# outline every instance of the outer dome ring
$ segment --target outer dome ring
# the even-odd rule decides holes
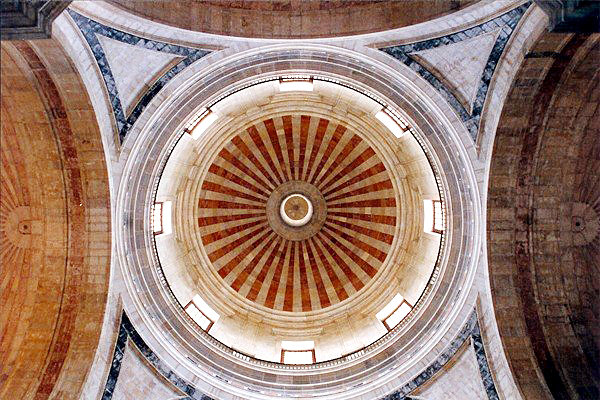
[[[471,169],[457,167],[467,165],[464,146],[442,112],[400,74],[379,65],[367,64],[346,54],[336,53],[327,48],[278,51],[272,49],[261,54],[228,61],[190,80],[188,87],[198,89],[182,91],[158,111],[165,118],[151,118],[136,140],[126,167],[118,196],[117,213],[117,254],[125,275],[130,298],[125,300],[128,311],[143,329],[147,340],[160,357],[181,363],[181,375],[189,380],[201,378],[198,386],[219,393],[236,393],[251,398],[253,392],[244,390],[245,385],[257,387],[251,377],[259,369],[269,370],[276,377],[298,374],[292,369],[254,361],[231,353],[203,335],[185,331],[184,317],[176,308],[161,299],[169,293],[159,284],[147,284],[158,281],[158,276],[151,266],[155,265],[147,227],[152,191],[135,190],[149,185],[160,172],[160,159],[174,143],[170,133],[179,122],[176,115],[191,114],[190,103],[199,104],[194,98],[212,99],[230,83],[237,82],[265,70],[287,72],[291,70],[313,72],[343,79],[353,79],[357,86],[366,85],[385,96],[391,104],[404,110],[434,149],[438,163],[446,166],[442,180],[452,219],[449,223],[449,236],[461,237],[444,256],[440,282],[444,289],[435,291],[421,312],[419,324],[399,328],[412,335],[397,336],[366,350],[365,355],[301,369],[304,384],[295,383],[294,388],[315,394],[348,397],[361,391],[348,388],[375,373],[381,372],[392,355],[396,353],[395,362],[403,367],[395,369],[394,379],[404,382],[413,373],[414,362],[408,361],[420,347],[427,345],[419,354],[427,354],[435,343],[430,340],[440,318],[454,321],[457,309],[456,299],[461,287],[472,278],[481,227],[472,217],[477,204],[476,183]],[[212,361],[204,356],[207,352],[220,359],[221,375],[225,374],[231,382],[226,386],[218,379],[211,379],[206,369],[211,370]],[[175,337],[152,321],[151,315],[161,315],[161,321],[167,320],[171,331],[180,332]],[[182,343],[178,354],[172,353],[172,345],[181,340],[181,334],[199,350],[192,350]],[[275,378],[273,392],[283,387],[294,390]],[[135,160],[149,160],[141,167]],[[408,336],[421,338],[417,341],[407,340]],[[367,357],[371,367],[361,364]],[[192,366],[182,352],[195,362]],[[218,73],[223,79],[211,80]],[[169,350],[163,343],[172,343]],[[156,340],[167,335],[169,339]],[[202,365],[202,373],[196,364]],[[185,92],[191,96],[180,96]]]

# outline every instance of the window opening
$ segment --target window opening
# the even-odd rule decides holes
[[[311,364],[316,362],[316,358],[314,346],[314,341],[282,341],[281,359],[281,363],[288,364]]]
[[[398,138],[402,137],[409,129],[407,125],[401,120],[394,115],[389,112],[385,107],[375,114],[375,117],[381,122]]]
[[[188,124],[184,131],[192,136],[193,139],[197,139],[218,119],[218,115],[207,108],[205,108],[196,115]]]
[[[311,77],[303,76],[285,76],[279,78],[279,88],[281,92],[296,91],[313,91],[313,80]]]
[[[172,230],[171,211],[171,206],[172,204],[169,200],[164,202],[156,202],[152,208],[151,213],[152,225],[154,235],[170,234]]]
[[[211,308],[196,294],[193,299],[184,307],[184,309],[196,323],[204,330],[208,332],[214,324],[219,318],[219,315]]]
[[[443,206],[441,200],[424,200],[424,231],[430,233],[442,234],[445,228],[444,213]]]
[[[412,305],[405,300],[402,295],[398,294],[380,311],[375,316],[381,321],[388,331],[390,331],[402,321],[408,314],[412,309]]]

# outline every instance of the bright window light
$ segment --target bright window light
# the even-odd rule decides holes
[[[313,91],[313,82],[311,78],[294,77],[284,78],[280,78],[279,83],[279,88],[281,92],[300,91]]]
[[[437,233],[442,233],[445,227],[443,215],[443,210],[441,201],[435,200],[433,202],[433,210],[434,208],[433,214],[434,218],[433,223],[433,231]]]
[[[424,200],[424,231],[428,233],[434,233],[441,234],[444,229],[444,223],[443,210],[441,201],[437,200]]]
[[[153,205],[155,206],[154,207],[152,213],[153,229],[154,233],[158,235],[163,233],[162,218],[163,204],[162,202],[158,202]]]
[[[314,349],[314,341],[283,341],[281,342],[282,346],[282,349],[287,350],[310,350]]]
[[[316,362],[314,346],[314,341],[282,341],[281,362],[287,364],[310,364]]]
[[[172,233],[172,218],[171,214],[172,208],[172,201],[166,201],[164,202],[156,202],[153,207],[152,214],[153,230],[155,235],[168,234]]]
[[[196,306],[213,321],[216,322],[220,317],[220,315],[209,306],[198,294],[193,297],[193,301]]]
[[[376,316],[384,325],[386,329],[391,330],[401,321],[405,318],[412,309],[412,306],[399,294],[397,294],[381,311],[376,314]]]
[[[382,321],[387,317],[392,314],[394,310],[398,308],[404,299],[402,295],[398,294],[380,311],[376,315],[377,318]]]
[[[204,330],[208,332],[210,329],[219,318],[219,314],[217,314],[199,295],[195,295],[193,299],[186,305],[184,309],[197,324]]]
[[[385,320],[386,325],[391,329],[392,329],[402,320],[408,315],[412,308],[408,303],[404,302]]]
[[[314,350],[302,351],[288,351],[282,350],[282,363],[289,364],[311,364],[315,362],[314,355]]]
[[[190,316],[203,330],[208,331],[213,322],[208,318],[192,303],[185,309]]]
[[[193,139],[197,139],[218,119],[218,115],[210,110],[206,109],[196,117],[196,121],[191,128],[186,131],[191,135]]]
[[[398,122],[387,112],[383,109],[374,116],[382,123],[398,138],[402,137],[405,134],[406,130],[402,128]]]

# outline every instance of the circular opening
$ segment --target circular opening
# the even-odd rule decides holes
[[[310,200],[301,194],[296,193],[288,196],[283,200],[280,209],[280,215],[286,224],[297,227],[306,225],[310,220],[313,214],[313,206]]]

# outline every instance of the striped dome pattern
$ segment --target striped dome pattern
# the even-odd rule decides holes
[[[372,279],[386,260],[396,232],[397,196],[387,169],[373,148],[358,134],[342,125],[317,116],[303,115],[288,115],[267,119],[247,128],[226,143],[209,166],[202,183],[198,205],[198,227],[203,246],[212,266],[227,285],[247,299],[270,309],[292,312],[308,312],[323,309],[350,298]],[[266,214],[280,211],[268,209],[267,202],[278,189],[288,187],[291,181],[317,189],[323,201],[314,205],[327,210],[315,210],[326,216],[316,231],[311,231],[309,237],[298,235],[299,239],[281,236],[270,224]]]

